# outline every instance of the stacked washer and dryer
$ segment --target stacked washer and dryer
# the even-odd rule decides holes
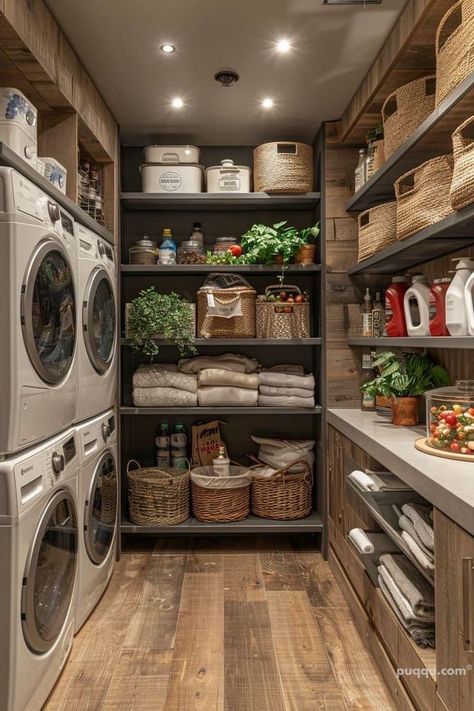
[[[54,686],[72,646],[73,636],[91,613],[105,589],[113,569],[117,531],[117,446],[115,409],[117,329],[116,324],[116,268],[113,248],[103,239],[78,223],[52,198],[12,168],[0,167],[0,375],[0,557],[4,582],[0,587],[0,710],[5,711],[39,711]],[[36,154],[36,111],[24,98],[0,114],[0,138],[25,159]]]

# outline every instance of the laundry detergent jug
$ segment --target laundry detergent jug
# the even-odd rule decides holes
[[[466,315],[467,319],[468,331],[469,335],[474,336],[474,271],[469,277],[466,283],[465,288],[465,295]]]
[[[411,285],[406,292],[404,296],[404,310],[407,328],[408,336],[412,337],[416,336],[421,337],[425,337],[430,335],[429,324],[429,307],[430,289],[426,277],[422,274],[413,276]]]
[[[406,322],[404,310],[404,296],[408,288],[409,280],[409,276],[394,276],[390,285],[385,292],[385,335],[391,337],[406,337],[407,333]]]
[[[435,337],[450,336],[446,326],[446,294],[451,282],[450,276],[445,278],[435,279],[431,288],[430,293],[429,311],[430,319],[429,323],[430,335]]]
[[[452,261],[457,261],[456,271],[451,283],[446,293],[446,324],[448,332],[452,336],[464,336],[468,335],[468,325],[466,309],[465,288],[467,282],[474,269],[474,261],[467,258],[460,258]]]

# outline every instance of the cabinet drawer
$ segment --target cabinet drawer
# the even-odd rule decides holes
[[[379,588],[372,588],[367,607],[368,613],[373,623],[375,628],[395,666],[398,666],[398,658],[399,654],[398,647],[398,626],[399,624],[391,610]]]
[[[398,664],[399,668],[409,670],[420,670],[422,675],[416,676],[413,674],[404,674],[401,678],[404,684],[413,698],[419,711],[433,711],[436,707],[436,690],[434,678],[430,674],[425,675],[424,671],[427,666],[432,663],[432,668],[435,668],[434,650],[420,650],[420,653],[425,655],[428,659],[422,660],[419,655],[413,644],[408,638],[401,626],[399,630],[398,655]],[[431,663],[430,657],[433,658]]]
[[[355,553],[351,549],[344,536],[335,528],[334,531],[333,546],[341,563],[345,573],[350,581],[364,607],[366,607],[372,585],[362,564]]]

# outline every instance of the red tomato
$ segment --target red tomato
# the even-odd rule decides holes
[[[451,413],[447,415],[444,418],[447,424],[453,427],[457,425],[457,418],[455,414],[453,413],[452,415]]]
[[[234,257],[239,257],[242,255],[243,251],[241,246],[239,245],[231,245],[228,249]]]
[[[304,296],[300,294],[295,296],[294,301],[297,303],[303,303],[304,301]]]
[[[456,442],[452,442],[450,446],[451,451],[456,452],[460,450],[460,445]]]
[[[468,409],[468,413],[472,416],[474,416],[474,407],[473,409],[472,407]]]

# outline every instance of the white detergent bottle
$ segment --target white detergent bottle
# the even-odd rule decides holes
[[[466,283],[464,292],[465,296],[466,314],[467,319],[468,331],[469,335],[474,336],[474,271],[469,277]]]
[[[465,286],[470,276],[474,269],[474,261],[467,258],[461,258],[452,261],[457,261],[456,271],[449,288],[446,293],[446,326],[451,336],[464,336],[468,335],[468,325],[465,294]]]
[[[408,336],[413,337],[425,337],[430,335],[429,322],[429,308],[430,290],[427,279],[424,275],[419,274],[413,276],[411,285],[406,292],[404,296],[404,309]]]

